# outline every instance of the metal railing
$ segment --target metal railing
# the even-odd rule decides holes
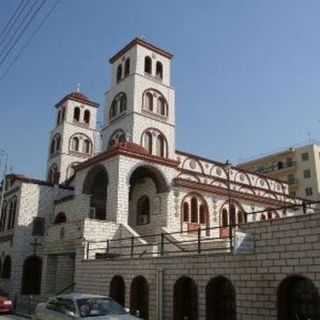
[[[162,233],[114,239],[103,241],[88,241],[86,244],[86,255],[87,259],[99,259],[128,258],[153,257],[157,256],[187,254],[199,254],[212,251],[221,252],[230,252],[232,249],[232,240],[234,231],[239,225],[227,225],[223,227],[213,227],[199,228],[196,230],[185,230],[174,232],[162,232]]]
[[[208,227],[201,228],[201,227],[173,232],[163,232],[159,233],[105,240],[103,241],[86,241],[86,252],[85,256],[87,260],[98,259],[128,258],[157,257],[172,255],[198,254],[211,252],[220,253],[232,252],[235,231],[239,230],[241,224],[234,223],[222,226]],[[314,211],[313,206],[320,203],[320,201],[304,201],[300,204],[287,205],[255,211],[245,213],[247,217],[243,223],[259,222],[255,218],[256,215],[269,212],[283,212],[278,217],[283,218],[287,217],[286,213],[290,210],[293,216],[295,211],[299,210],[301,214],[311,213],[310,209]],[[188,228],[187,224],[183,223],[183,228]],[[275,216],[271,215],[272,218],[267,218],[274,220]]]

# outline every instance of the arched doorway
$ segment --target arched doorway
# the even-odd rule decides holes
[[[161,224],[163,224],[163,219],[160,214],[161,210],[162,196],[159,194],[168,192],[169,188],[163,175],[158,169],[151,166],[140,166],[134,170],[130,176],[129,181],[130,188],[129,195],[129,207],[128,224],[132,227],[138,230],[139,234],[150,233],[150,228],[153,227],[154,232],[160,231]]]
[[[282,281],[278,289],[278,299],[277,303],[278,315],[278,320],[295,320],[299,319],[303,320],[308,319],[312,320],[320,319],[320,301],[319,294],[317,289],[311,280],[301,276],[291,276]]]
[[[10,279],[11,277],[11,257],[8,255],[7,255],[4,260],[2,270],[1,277],[4,279]]]
[[[182,277],[177,280],[174,286],[173,314],[173,320],[198,320],[198,298],[197,287],[195,283],[191,278],[187,277]]]
[[[220,276],[210,280],[206,287],[206,320],[236,320],[236,297],[235,290],[230,280],[224,277]]]
[[[121,305],[124,306],[125,304],[125,283],[122,277],[118,275],[117,275],[113,277],[110,283],[110,292],[109,294],[111,298],[112,298]]]
[[[108,175],[106,169],[102,165],[98,165],[90,170],[87,175],[84,183],[83,192],[87,194],[91,195],[90,201],[91,213],[91,217],[97,219],[102,220],[106,220],[107,195],[108,181]]]
[[[133,280],[131,284],[130,295],[130,312],[135,315],[139,313],[139,316],[145,320],[149,320],[149,289],[147,281],[143,276],[138,276],[133,279]]]
[[[31,295],[29,294],[38,295],[41,293],[41,284],[42,264],[42,260],[40,257],[36,256],[29,256],[25,261],[23,266],[22,285],[21,293]]]

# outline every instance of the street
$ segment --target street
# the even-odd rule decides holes
[[[14,315],[0,315],[0,320],[24,320],[28,318],[21,317]]]

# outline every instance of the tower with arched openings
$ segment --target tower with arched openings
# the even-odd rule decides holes
[[[56,111],[56,117],[54,129],[50,132],[47,169],[47,181],[54,184],[62,183],[74,176],[74,169],[76,165],[92,157],[96,154],[97,142],[97,134],[96,125],[97,109],[99,105],[77,90],[65,96],[55,105]]]
[[[171,85],[171,73],[170,69],[171,65],[172,54],[139,38],[136,38],[110,58],[111,70],[111,86],[106,95],[106,127],[102,130],[103,140],[103,149],[106,150],[119,142],[119,137],[124,141],[132,142],[144,146],[150,154],[171,159],[175,158],[175,92]]]

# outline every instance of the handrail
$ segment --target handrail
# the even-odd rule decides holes
[[[56,295],[60,295],[64,293],[68,290],[72,288],[73,289],[75,287],[76,283],[74,282],[68,285],[68,286],[56,293]]]
[[[110,239],[102,241],[87,241],[87,259],[95,259],[97,254],[112,253],[118,254],[122,257],[128,256],[132,258],[146,256],[163,256],[169,254],[178,253],[182,254],[201,253],[211,251],[228,250],[232,253],[234,242],[234,231],[243,224],[230,224],[222,226],[206,227],[197,226],[197,228],[170,232],[162,230],[166,232],[151,234],[134,236],[115,239]],[[298,214],[304,214],[308,213],[308,208],[312,209],[311,213],[317,212],[312,205],[320,203],[320,201],[305,201],[300,204],[289,205],[276,208],[269,208],[246,213],[247,215],[272,211],[272,212],[283,209],[292,209],[292,211],[301,208]],[[256,222],[254,216],[249,222]],[[140,239],[144,239],[145,243],[141,243]],[[149,242],[145,241],[149,238]],[[216,240],[224,240],[221,242]],[[227,242],[230,244],[226,246]]]

